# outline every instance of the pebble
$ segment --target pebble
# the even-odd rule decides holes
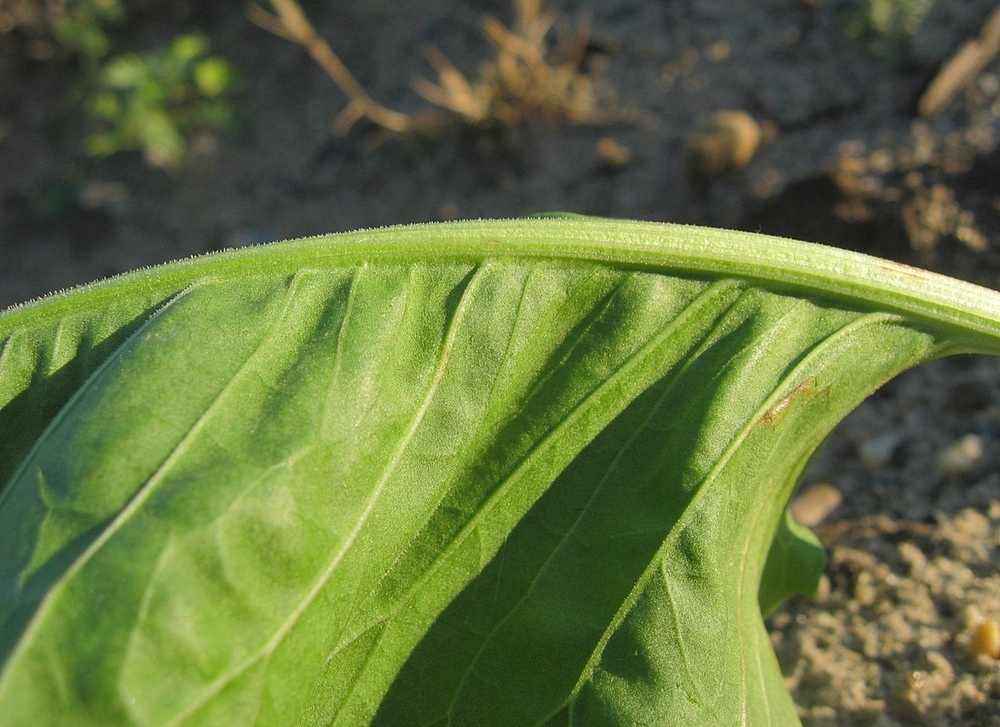
[[[967,604],[959,611],[959,619],[965,628],[970,629],[974,627],[983,620],[983,615],[980,609],[974,604]]]
[[[807,527],[813,527],[819,524],[834,510],[842,503],[842,495],[838,489],[828,483],[818,483],[805,490],[794,498],[790,505],[791,514],[797,522]]]
[[[596,152],[601,161],[611,168],[618,168],[623,167],[631,161],[632,153],[628,147],[610,137],[603,137],[597,141]]]
[[[978,625],[973,631],[969,649],[972,656],[987,656],[993,659],[1000,659],[1000,623],[992,619],[987,619]]]
[[[927,561],[926,557],[920,548],[912,542],[908,541],[903,541],[897,547],[897,552],[902,562],[908,566],[911,572],[918,572],[923,570],[927,565]]]
[[[966,434],[940,452],[937,459],[938,468],[943,473],[949,476],[959,476],[967,474],[973,471],[983,459],[983,442],[981,437],[975,434]]]
[[[902,436],[895,432],[889,432],[867,440],[861,443],[858,449],[858,456],[864,466],[872,470],[878,470],[890,464],[899,449],[902,442]]]
[[[871,574],[866,572],[859,573],[855,582],[852,595],[856,601],[865,606],[872,605],[877,598],[878,592]]]
[[[118,217],[125,211],[129,201],[128,191],[124,184],[115,181],[92,179],[83,183],[77,194],[77,203],[84,209],[92,211],[102,211]]]
[[[682,159],[685,172],[689,179],[697,183],[704,183],[729,171],[743,168],[749,163],[761,145],[763,134],[761,127],[748,113],[737,110],[720,111],[696,121],[692,129],[685,137],[682,144]]]

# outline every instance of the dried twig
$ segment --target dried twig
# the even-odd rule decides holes
[[[928,117],[938,114],[953,100],[955,96],[968,86],[1000,51],[1000,6],[988,18],[978,37],[967,42],[943,65],[921,97],[918,106],[918,110],[921,116]]]
[[[247,9],[248,17],[260,27],[303,46],[307,51],[349,98],[348,104],[335,120],[334,127],[341,134],[346,133],[360,118],[368,118],[375,123],[392,132],[402,133],[410,131],[412,126],[410,117],[381,105],[372,99],[329,46],[317,33],[295,0],[270,0],[276,12],[272,14],[256,3],[251,3]]]
[[[557,15],[541,10],[541,0],[516,0],[517,15],[513,26],[508,28],[489,15],[482,22],[483,31],[495,49],[495,59],[481,63],[478,76],[470,80],[436,47],[427,48],[425,56],[438,75],[437,83],[418,77],[412,86],[423,97],[444,111],[410,116],[393,111],[374,101],[327,44],[316,32],[295,0],[270,0],[275,12],[271,13],[255,3],[248,7],[248,16],[260,27],[303,46],[348,97],[349,103],[334,122],[337,133],[345,133],[359,119],[366,118],[389,132],[438,131],[456,117],[466,124],[474,126],[517,125],[532,116],[539,116],[549,123],[602,123],[623,115],[601,110],[592,81],[581,69],[589,35],[587,24],[583,23],[553,51],[548,46],[545,38],[556,22]]]
[[[494,17],[488,15],[482,22],[483,31],[495,50],[495,60],[482,63],[478,78],[471,82],[436,49],[427,51],[428,60],[440,76],[437,84],[419,78],[414,84],[415,90],[427,99],[462,116],[467,123],[482,125],[497,122],[513,126],[532,116],[539,116],[551,124],[601,122],[609,120],[612,114],[599,111],[596,93],[590,78],[581,71],[589,33],[585,22],[569,35],[569,39],[551,52],[546,43],[546,36],[557,20],[554,13],[542,12],[539,0],[519,0],[517,17],[513,28],[507,28]],[[564,60],[556,62],[550,58],[561,54]]]

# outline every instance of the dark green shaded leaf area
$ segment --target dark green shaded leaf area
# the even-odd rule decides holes
[[[822,567],[821,552],[784,517],[785,505],[811,457],[837,421],[888,378],[921,361],[956,350],[997,351],[996,294],[855,255],[736,233],[572,219],[395,228],[267,246],[153,269],[15,309],[0,318],[0,637],[0,723],[15,725],[664,725],[797,724],[759,613],[792,593],[809,591]]]

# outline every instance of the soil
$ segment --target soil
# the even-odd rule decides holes
[[[344,138],[331,133],[331,122],[345,98],[301,49],[248,23],[239,3],[138,2],[130,32],[136,45],[151,44],[198,26],[243,74],[236,122],[229,134],[199,133],[180,173],[151,170],[137,153],[96,160],[79,155],[82,121],[65,103],[77,74],[71,58],[33,59],[37,40],[18,30],[0,35],[0,307],[125,270],[222,248],[360,227],[457,218],[519,216],[545,210],[726,226],[833,244],[923,266],[994,288],[1000,287],[1000,65],[994,60],[936,116],[921,118],[918,101],[944,63],[980,32],[995,4],[994,0],[948,0],[935,3],[918,31],[906,41],[854,32],[866,6],[859,0],[778,0],[737,4],[716,0],[590,0],[553,5],[572,21],[589,14],[592,32],[585,66],[626,114],[606,124],[552,126],[538,119],[509,130],[453,132],[439,139],[374,142],[373,128],[361,122]],[[831,559],[819,598],[793,600],[767,622],[805,725],[1000,725],[1000,661],[968,651],[977,624],[1000,616],[1000,362],[982,357],[957,357],[924,365],[889,384],[842,422],[805,482],[833,486],[842,502],[817,529]],[[420,53],[431,42],[470,74],[491,51],[478,26],[485,11],[510,21],[507,2],[357,0],[351,3],[303,3],[318,28],[376,100],[407,113],[428,106],[409,86],[414,75],[433,75]],[[740,111],[755,120],[760,146],[749,161],[698,167],[693,147],[721,110]]]

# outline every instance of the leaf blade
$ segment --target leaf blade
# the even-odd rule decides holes
[[[733,233],[593,220],[543,220],[404,228],[297,242],[178,264],[91,287],[1,316],[0,396],[31,401],[33,371],[73,369],[46,410],[63,412],[5,451],[4,464],[16,473],[0,504],[0,524],[21,536],[6,541],[0,607],[8,657],[0,675],[0,712],[58,725],[64,717],[101,722],[201,724],[227,713],[258,724],[286,724],[293,713],[309,724],[468,722],[487,714],[502,724],[532,724],[567,715],[630,721],[649,713],[708,723],[736,716],[764,723],[795,718],[760,622],[757,588],[780,513],[809,455],[842,415],[895,372],[955,348],[1000,351],[997,295],[851,254]],[[717,601],[731,610],[721,632],[692,605]],[[741,647],[720,655],[710,648],[722,638]],[[715,694],[720,673],[739,688]],[[88,359],[87,336],[107,346]],[[97,446],[111,430],[121,448]],[[764,470],[775,479],[750,488]]]

